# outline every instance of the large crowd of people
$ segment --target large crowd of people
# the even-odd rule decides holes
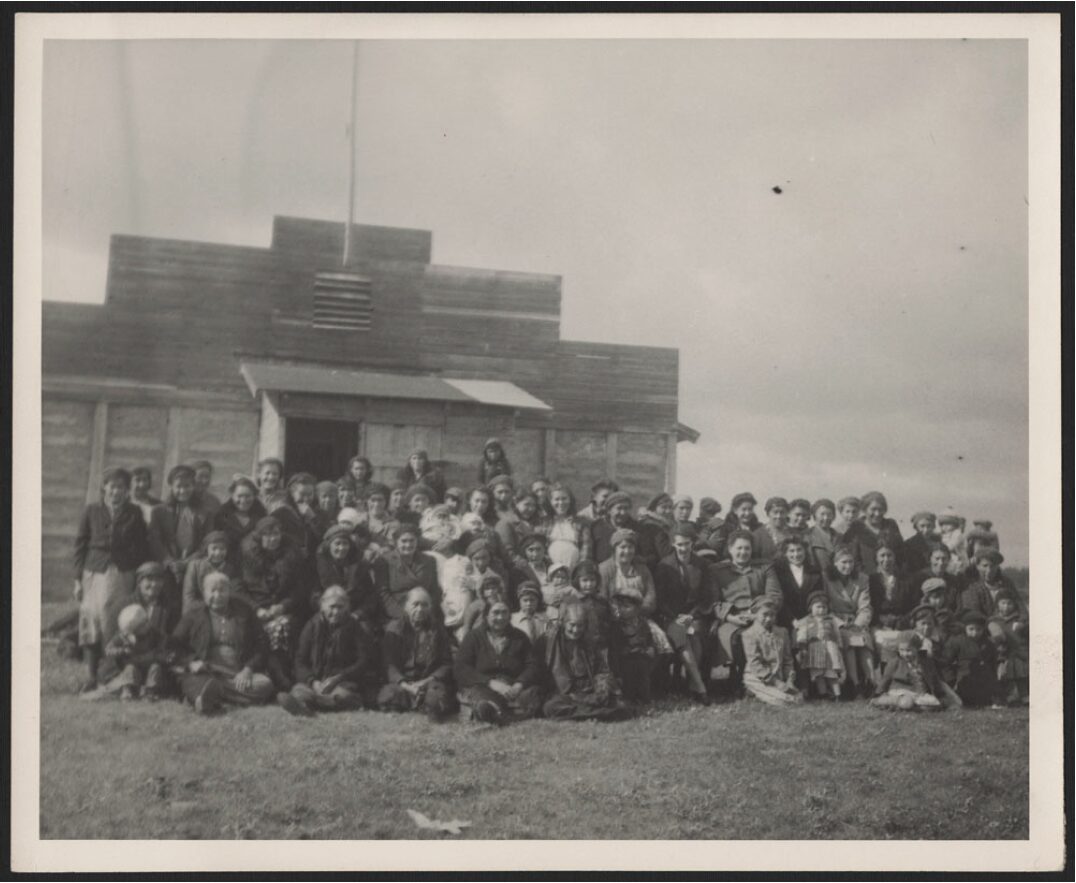
[[[658,493],[641,506],[608,478],[596,482],[581,509],[566,485],[543,478],[519,481],[499,440],[490,439],[481,453],[474,488],[449,487],[424,450],[415,450],[392,483],[379,483],[369,460],[355,456],[340,479],[324,482],[305,472],[288,475],[279,459],[262,460],[253,477],[234,475],[223,502],[210,492],[214,467],[206,461],[174,466],[167,475],[167,499],[154,498],[149,468],[109,468],[103,475],[101,500],[86,507],[76,536],[74,564],[78,654],[85,665],[82,697],[153,701],[175,696],[205,715],[229,706],[275,702],[295,716],[347,710],[420,711],[439,721],[458,713],[495,725],[530,717],[615,720],[630,716],[657,697],[678,692],[699,702],[750,697],[780,707],[811,701],[869,701],[879,708],[924,711],[961,705],[994,707],[1028,702],[1028,603],[1001,571],[1002,554],[990,521],[967,523],[956,512],[916,512],[910,520],[915,533],[904,538],[880,491],[834,501],[770,497],[760,523],[752,493],[738,493],[725,514],[716,499]]]

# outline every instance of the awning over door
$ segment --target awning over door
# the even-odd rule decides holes
[[[253,395],[261,391],[301,393],[358,397],[466,402],[517,409],[552,410],[549,405],[512,383],[504,381],[455,379],[437,376],[376,372],[307,364],[242,361],[239,369]]]

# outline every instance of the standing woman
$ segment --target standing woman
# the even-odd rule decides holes
[[[371,461],[363,456],[354,456],[348,462],[345,473],[338,481],[348,480],[349,484],[353,487],[357,498],[362,500],[366,497],[369,487],[373,482],[373,467]]]
[[[149,467],[141,466],[131,470],[132,482],[130,500],[141,508],[146,525],[150,523],[152,509],[163,501],[151,494],[152,480],[152,472]]]
[[[842,545],[834,553],[833,566],[825,578],[826,593],[829,600],[830,612],[842,622],[841,633],[845,667],[853,688],[865,699],[873,693],[874,644],[870,626],[874,616],[871,601],[867,575],[856,571],[857,558],[852,549]]]
[[[486,441],[478,471],[478,484],[483,485],[488,484],[490,480],[499,475],[512,476],[512,469],[499,438],[491,437]]]
[[[836,507],[832,501],[826,498],[822,498],[814,502],[811,509],[814,523],[806,533],[806,539],[810,557],[818,573],[825,573],[831,565],[833,553],[840,542],[839,535],[832,525],[836,516]]]
[[[135,571],[149,557],[146,525],[139,507],[128,500],[131,478],[125,469],[111,468],[103,473],[101,501],[89,504],[84,510],[75,541],[74,558],[74,599],[80,603],[78,625],[79,642],[86,665],[86,677],[80,687],[80,692],[88,692],[97,688],[97,672],[104,646],[116,634],[119,611],[127,604],[135,590]]]
[[[573,570],[580,561],[593,559],[592,540],[588,524],[575,514],[575,500],[569,488],[565,484],[557,483],[550,488],[549,501],[553,513],[547,528],[548,545],[547,553],[552,563],[565,565]]]
[[[929,563],[931,550],[940,542],[940,537],[935,533],[936,517],[931,511],[920,511],[912,515],[911,521],[915,534],[904,543],[902,569],[905,573],[913,574],[928,567]]]
[[[796,535],[783,541],[778,558],[774,560],[773,568],[782,593],[782,605],[776,613],[776,622],[780,627],[791,629],[795,620],[802,618],[808,614],[807,599],[813,594],[823,589],[822,573],[814,567],[809,557],[806,540]]]
[[[230,553],[238,564],[240,543],[255,527],[258,521],[266,516],[266,511],[258,496],[258,488],[252,480],[243,475],[235,475],[229,487],[229,498],[222,504],[213,517],[213,529],[222,531],[228,536]]]
[[[189,466],[180,464],[172,468],[167,477],[170,492],[167,500],[153,510],[148,530],[150,549],[153,559],[166,566],[171,578],[166,591],[170,602],[179,608],[186,567],[189,560],[197,554],[210,527],[210,519],[206,512],[197,506],[195,498],[194,470]]]
[[[260,460],[257,465],[256,475],[260,498],[264,501],[265,496],[272,492],[283,489],[284,465],[282,461],[273,457]]]
[[[919,601],[918,592],[911,587],[911,578],[897,572],[895,552],[884,544],[876,550],[876,571],[868,576],[868,584],[873,615],[874,637],[879,673],[892,660],[897,658],[897,648],[901,630],[912,625],[905,621]]]
[[[891,548],[896,556],[896,564],[898,569],[902,567],[902,555],[903,541],[899,528],[894,520],[885,517],[888,507],[886,499],[882,493],[873,490],[861,498],[863,518],[854,522],[845,535],[843,542],[852,549],[857,559],[857,565],[865,573],[871,574],[877,569],[876,556],[877,549],[883,545]]]
[[[416,448],[411,454],[406,465],[399,470],[398,477],[407,489],[416,484],[422,483],[431,489],[434,495],[433,504],[442,502],[446,485],[442,474],[430,461],[426,450],[422,448]]]
[[[765,504],[765,512],[767,516],[767,524],[756,528],[753,532],[755,539],[754,554],[757,559],[772,561],[778,557],[781,546],[784,541],[796,535],[794,531],[788,527],[789,503],[784,497],[770,497]]]

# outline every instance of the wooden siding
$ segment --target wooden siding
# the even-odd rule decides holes
[[[353,256],[355,264],[367,261],[401,261],[429,263],[432,249],[432,233],[425,230],[368,225],[352,225]],[[303,256],[314,253],[330,256],[339,264],[343,253],[345,225],[337,222],[281,216],[275,216],[273,223],[271,249],[277,253]]]
[[[615,468],[613,476],[623,491],[631,494],[637,506],[645,504],[649,498],[665,488],[666,484],[665,466],[666,448],[666,435],[653,433],[619,432],[617,436]]]

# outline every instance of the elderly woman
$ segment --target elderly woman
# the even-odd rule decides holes
[[[302,575],[304,562],[301,553],[284,534],[277,519],[270,515],[262,519],[241,545],[241,581],[243,598],[248,601],[264,631],[269,648],[268,671],[280,689],[285,690],[291,687],[291,655],[296,627],[296,616],[302,614],[307,600],[303,593]]]
[[[754,555],[757,559],[772,561],[779,556],[782,543],[787,539],[796,535],[796,531],[789,527],[788,520],[790,505],[784,497],[773,496],[766,501],[764,509],[767,516],[767,523],[753,530],[754,541]]]
[[[255,527],[258,521],[267,514],[264,506],[258,498],[258,488],[252,480],[242,475],[235,475],[229,486],[229,498],[224,501],[213,517],[213,529],[226,532],[228,538],[230,552],[234,562],[238,563],[240,543]]]
[[[445,489],[445,480],[440,471],[433,466],[425,449],[417,448],[409,456],[407,464],[398,471],[398,479],[407,488],[420,483],[430,488],[433,493],[432,503],[442,502]]]
[[[846,546],[840,546],[834,553],[833,565],[825,577],[825,585],[831,613],[841,621],[842,646],[846,671],[853,689],[857,690],[863,698],[869,698],[873,693],[875,645],[870,627],[874,617],[867,575],[858,571],[856,553]]]
[[[552,681],[553,693],[543,706],[545,716],[552,719],[573,720],[623,720],[635,714],[633,708],[622,700],[619,687],[611,672],[607,651],[603,645],[588,634],[588,614],[579,603],[568,603],[563,608],[559,619],[551,632],[542,639],[545,665]]]
[[[325,524],[330,525],[336,522],[336,518],[340,509],[337,483],[330,481],[320,481],[315,487],[315,497],[318,510]]]
[[[456,655],[454,669],[460,704],[470,710],[472,719],[488,723],[500,724],[536,716],[542,705],[541,684],[543,671],[538,652],[524,633],[511,625],[511,610],[505,601],[495,600],[486,606],[482,622],[466,634]]]
[[[949,572],[958,578],[964,576],[970,564],[967,552],[967,545],[964,533],[965,519],[949,509],[938,516],[937,523],[941,543],[950,551],[950,559],[948,565]]]
[[[105,646],[116,633],[118,615],[134,593],[136,570],[148,557],[146,524],[138,507],[129,501],[130,475],[126,470],[115,468],[104,471],[100,501],[89,504],[83,512],[77,533],[74,551],[74,599],[79,602],[78,639],[87,669],[87,676],[80,688],[84,693],[97,688],[97,669]]]
[[[374,569],[374,580],[381,596],[381,615],[384,622],[401,618],[404,613],[404,602],[412,588],[421,587],[433,601],[434,607],[439,610],[443,598],[437,579],[437,565],[433,557],[419,550],[419,531],[417,525],[406,523],[400,525],[395,540],[395,549],[383,554]]]
[[[317,587],[310,596],[311,607],[320,607],[320,594],[331,586],[342,587],[347,594],[350,612],[369,629],[376,629],[380,613],[380,599],[374,583],[370,567],[364,559],[361,548],[357,543],[355,533],[348,525],[338,524],[329,528],[317,550],[315,561],[318,579]]]
[[[623,588],[634,588],[642,598],[642,615],[649,617],[654,613],[657,607],[656,589],[651,571],[637,553],[639,543],[638,536],[634,530],[626,529],[619,529],[610,537],[611,556],[600,564],[598,569],[601,582],[601,590],[605,598],[610,601],[617,590]]]
[[[287,486],[289,508],[297,517],[302,526],[302,550],[305,558],[313,557],[325,531],[333,522],[317,506],[317,481],[311,473],[301,472],[289,477]],[[296,532],[296,540],[300,535]]]
[[[197,605],[184,614],[171,637],[171,644],[175,652],[182,694],[199,714],[210,714],[224,704],[240,705],[263,704],[273,698],[274,684],[262,671],[265,659],[262,629],[250,607],[233,598],[230,581],[222,573],[207,576],[204,586],[205,603]]]
[[[757,598],[764,597],[770,600],[776,609],[780,610],[782,599],[781,589],[772,566],[767,562],[754,560],[754,535],[745,529],[737,529],[728,536],[727,547],[728,560],[719,561],[712,569],[712,606],[715,618],[709,633],[714,644],[714,665],[729,667],[731,687],[738,689],[741,684],[745,661],[740,633],[753,623],[752,606]]]
[[[277,693],[277,701],[290,715],[311,716],[317,711],[355,710],[364,706],[375,707],[379,684],[374,648],[368,636],[356,620],[349,615],[350,605],[347,591],[339,585],[331,585],[320,594],[320,612],[308,621],[300,636],[295,661],[295,682],[290,691]]]
[[[880,492],[873,491],[866,494],[861,498],[863,518],[854,522],[844,536],[843,543],[856,553],[858,567],[866,574],[874,573],[877,567],[876,553],[879,546],[888,546],[894,551],[898,570],[903,568],[902,553],[903,541],[899,528],[894,520],[885,517],[888,507],[886,499]]]
[[[388,624],[382,644],[383,660],[387,681],[378,694],[378,707],[385,711],[404,711],[423,710],[433,721],[440,721],[457,710],[452,673],[451,638],[435,616],[432,598],[425,589],[417,587],[407,592],[402,616]]]
[[[833,552],[840,543],[840,536],[832,526],[836,516],[836,505],[828,498],[820,498],[813,503],[811,509],[813,523],[805,534],[810,559],[816,571],[823,573],[831,566]]]
[[[547,552],[550,559],[554,564],[563,564],[572,569],[582,560],[591,560],[593,556],[592,540],[588,523],[575,514],[575,499],[569,488],[565,484],[557,483],[549,488],[549,503],[552,513],[545,530],[549,542]]]

